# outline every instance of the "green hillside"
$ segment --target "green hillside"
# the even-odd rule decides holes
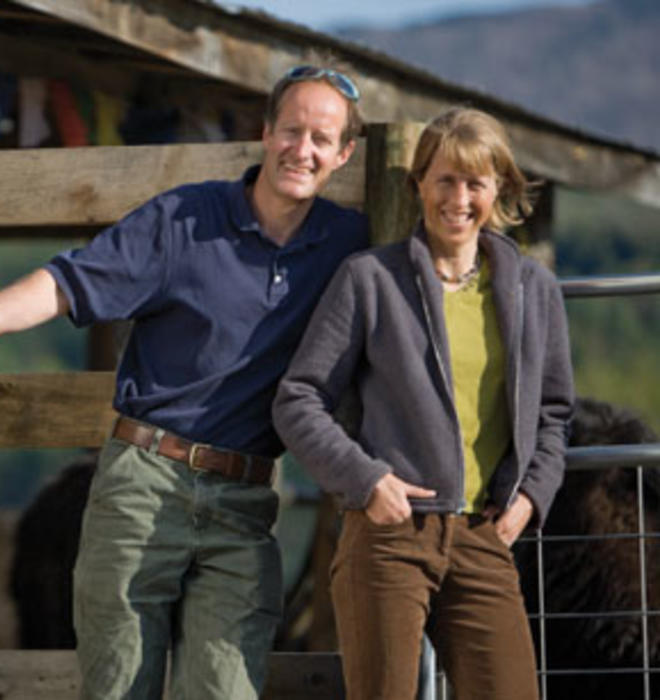
[[[572,299],[567,301],[577,387],[580,395],[591,396],[629,407],[642,415],[656,430],[660,431],[660,300],[658,294],[621,298]],[[639,206],[621,197],[586,195],[562,190],[557,200],[555,234],[557,262],[557,274],[561,276],[660,272],[660,211]]]

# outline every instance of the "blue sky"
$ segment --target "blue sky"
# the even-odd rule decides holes
[[[219,5],[235,7],[245,6],[254,9],[261,9],[282,19],[293,21],[321,31],[328,30],[338,26],[353,24],[367,24],[380,27],[394,26],[421,21],[429,17],[449,16],[477,12],[497,12],[509,9],[518,9],[530,7],[586,4],[587,0],[330,0],[330,2],[316,2],[312,0],[243,0],[239,2],[226,2],[222,0],[213,0]]]

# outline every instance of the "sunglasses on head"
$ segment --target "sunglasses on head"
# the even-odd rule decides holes
[[[355,83],[349,77],[338,71],[331,69],[318,67],[310,65],[302,65],[291,68],[283,77],[290,82],[294,82],[308,80],[318,80],[324,78],[328,80],[343,96],[352,101],[359,101],[360,93]]]

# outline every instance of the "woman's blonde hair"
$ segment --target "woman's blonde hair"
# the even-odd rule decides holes
[[[489,114],[473,108],[456,107],[442,114],[429,123],[421,134],[416,148],[410,173],[410,183],[416,193],[418,184],[423,179],[436,153],[440,152],[447,161],[461,171],[479,175],[494,174],[498,188],[498,194],[487,226],[499,232],[508,226],[520,224],[532,210],[531,185],[515,163],[507,135],[501,123]]]

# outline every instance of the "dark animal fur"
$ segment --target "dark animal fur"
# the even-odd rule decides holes
[[[546,624],[547,662],[548,670],[638,668],[643,665],[641,619],[637,613],[641,606],[639,539],[622,537],[617,539],[559,542],[547,541],[543,548],[546,613],[631,612],[623,616],[549,619]],[[638,529],[637,498],[637,474],[635,469],[612,468],[608,470],[567,472],[564,484],[558,493],[544,528],[545,536],[590,535],[636,533]],[[570,442],[571,446],[657,442],[655,434],[633,414],[599,401],[583,398],[578,403]],[[549,699],[566,700],[596,698],[600,700],[632,700],[644,697],[640,673],[602,675],[548,675]],[[646,533],[660,533],[660,470],[645,468],[643,480]],[[536,553],[534,545],[520,545],[517,554],[523,588],[531,614],[538,611]],[[651,610],[660,610],[660,546],[658,538],[646,539],[647,587],[648,605]],[[650,615],[648,625],[651,666],[660,666],[660,619]],[[654,700],[660,698],[660,679],[651,676]],[[538,627],[533,625],[538,639]]]
[[[82,515],[96,462],[94,456],[66,467],[53,482],[44,487],[35,500],[23,513],[17,526],[15,548],[10,579],[10,591],[17,605],[20,645],[26,649],[66,649],[76,647],[72,621],[72,572],[77,553]]]

